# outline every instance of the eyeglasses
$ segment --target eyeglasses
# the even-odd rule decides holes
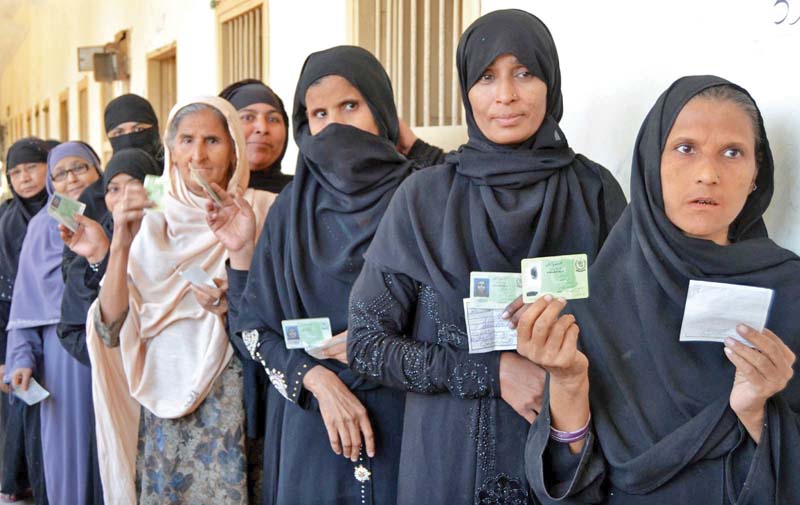
[[[85,173],[89,170],[90,166],[85,163],[79,163],[81,164],[76,164],[71,167],[52,174],[51,178],[53,182],[61,182],[67,179],[68,175],[71,173],[77,177]]]
[[[34,175],[39,168],[39,164],[32,163],[24,166],[19,165],[9,171],[8,174],[10,178],[14,179],[18,178],[22,176],[23,172],[29,175]]]

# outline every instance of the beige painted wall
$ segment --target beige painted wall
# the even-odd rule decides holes
[[[70,138],[79,138],[78,87],[83,78],[88,79],[90,142],[99,152],[106,141],[102,123],[101,85],[94,82],[91,73],[77,71],[77,47],[103,44],[112,40],[117,31],[130,29],[130,92],[147,95],[147,54],[175,41],[177,48],[178,100],[199,94],[215,94],[219,91],[218,80],[215,14],[208,0],[35,0],[23,5],[16,14],[14,22],[27,27],[27,32],[11,58],[5,62],[0,80],[0,123],[8,127],[7,106],[13,118],[50,99],[50,136],[58,138],[59,129],[58,95],[68,89],[69,105]],[[305,57],[311,52],[347,42],[346,0],[268,0],[269,69],[270,83],[291,111],[295,84]],[[297,150],[294,142],[290,142],[284,166],[285,171],[293,172]],[[120,82],[114,88],[115,95],[125,92]]]

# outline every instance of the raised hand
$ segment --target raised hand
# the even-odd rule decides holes
[[[527,307],[519,320],[517,349],[518,353],[546,369],[554,380],[564,380],[581,379],[588,372],[588,358],[576,348],[580,330],[572,314],[560,315],[566,305],[566,300],[554,299],[546,295]]]
[[[154,203],[149,200],[142,184],[137,181],[131,181],[124,186],[122,199],[118,202],[113,211],[114,229],[114,233],[112,241],[112,245],[126,250],[130,248],[134,238],[138,232],[146,209],[154,206]]]
[[[546,295],[527,307],[519,320],[517,328],[518,335],[517,352],[546,369],[550,375],[549,383],[551,427],[561,431],[575,432],[588,424],[590,416],[589,396],[588,359],[576,346],[580,332],[573,315],[560,315],[566,305],[566,300],[553,298]],[[583,449],[585,438],[569,444],[569,450],[575,455]]]
[[[213,182],[211,186],[222,202],[222,206],[217,205],[214,201],[209,201],[206,205],[208,225],[217,238],[229,252],[232,267],[239,270],[248,270],[256,238],[256,218],[253,209],[243,197],[229,193]]]
[[[793,368],[796,358],[795,354],[788,348],[778,336],[768,329],[760,332],[745,325],[738,325],[737,332],[756,347],[752,348],[732,338],[726,339],[724,350],[727,358],[737,367],[730,396],[730,406],[756,443],[759,441],[763,425],[764,409],[767,400],[784,389],[793,376]]]
[[[76,214],[74,217],[79,226],[77,231],[73,232],[64,225],[59,225],[60,236],[62,240],[69,249],[76,254],[85,258],[91,263],[95,264],[100,262],[104,259],[110,248],[110,242],[106,235],[102,226],[96,221],[88,217]]]

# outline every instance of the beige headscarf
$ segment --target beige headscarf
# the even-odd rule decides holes
[[[92,364],[93,393],[100,469],[106,503],[124,504],[136,502],[134,481],[140,404],[160,418],[179,418],[192,412],[204,401],[215,381],[228,364],[233,354],[222,318],[201,308],[187,283],[178,273],[191,266],[201,267],[212,277],[225,278],[226,251],[207,226],[205,205],[208,199],[190,193],[167,149],[164,174],[168,179],[168,192],[163,201],[164,212],[147,212],[131,247],[128,269],[129,312],[121,329],[119,348],[108,348],[100,340],[93,323],[97,300],[90,309],[87,324],[87,344]],[[165,132],[165,140],[176,113],[188,104],[201,103],[209,105],[222,113],[227,120],[229,132],[235,143],[237,162],[227,187],[228,191],[241,193],[254,209],[260,230],[270,206],[277,195],[247,188],[250,173],[246,157],[244,138],[237,113],[227,101],[211,96],[197,98],[178,104],[172,109]]]

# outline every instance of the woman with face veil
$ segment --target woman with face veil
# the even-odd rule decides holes
[[[250,270],[229,272],[231,296],[235,325],[242,337],[241,345],[265,368],[272,384],[267,399],[264,494],[266,503],[299,504],[395,503],[403,395],[358,377],[346,367],[344,335],[347,330],[347,303],[351,287],[363,263],[362,257],[395,190],[414,168],[414,164],[398,152],[399,125],[389,78],[377,59],[362,48],[342,46],[311,54],[306,61],[297,86],[293,117],[295,139],[300,149],[295,177],[277,199],[252,255],[242,255],[232,249],[252,249],[253,243],[231,245],[231,267]],[[300,349],[286,349],[281,324],[285,319],[318,318],[330,319],[331,331],[342,341],[317,359]],[[226,236],[228,226],[214,216],[211,225]]]
[[[654,503],[755,504],[800,504],[800,487],[795,473],[800,464],[800,383],[791,377],[796,354],[800,349],[800,258],[768,239],[762,217],[773,195],[773,161],[761,115],[748,91],[717,76],[694,76],[678,79],[661,95],[642,124],[634,150],[631,178],[631,203],[618,222],[589,273],[592,298],[565,302],[541,300],[527,309],[519,323],[518,352],[549,370],[549,387],[542,411],[531,429],[526,449],[528,479],[543,503],[649,504]],[[753,349],[729,337],[724,343],[679,341],[690,279],[774,289],[770,312],[763,333],[739,324],[735,331],[754,345]],[[553,430],[584,433],[569,445],[552,436]],[[540,324],[535,336],[530,328],[540,320],[556,324]],[[571,314],[557,316],[566,307]]]
[[[413,175],[398,189],[367,252],[365,265],[351,295],[347,357],[353,370],[364,377],[407,393],[397,503],[528,503],[532,500],[524,475],[524,440],[538,409],[544,381],[544,370],[512,353],[469,354],[462,300],[468,296],[471,271],[519,272],[522,258],[586,252],[592,261],[625,203],[619,187],[608,171],[571,150],[558,124],[562,111],[559,65],[555,45],[545,25],[532,14],[516,10],[491,12],[477,20],[462,35],[456,56],[470,140],[442,164]]]

